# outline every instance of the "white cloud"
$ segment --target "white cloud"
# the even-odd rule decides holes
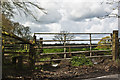
[[[105,4],[100,5],[100,3],[98,2],[65,2],[63,3],[64,7],[62,8],[65,8],[67,13],[66,12],[66,16],[68,16],[68,18],[72,20],[79,21],[84,19],[97,17],[101,17],[106,15],[112,11],[111,6],[104,3]]]
[[[61,28],[61,25],[56,23],[51,23],[53,24],[49,24],[45,25],[50,29],[50,32],[60,32]]]
[[[26,23],[22,25],[29,26],[31,29],[32,33],[37,32],[49,32],[50,30],[50,28],[45,25],[41,25],[30,22],[26,22]]]
[[[33,33],[34,32],[59,32],[61,30],[65,30],[71,32],[112,32],[113,29],[117,29],[117,19],[113,18],[98,19],[97,17],[101,17],[106,15],[106,11],[108,13],[117,13],[117,10],[112,11],[112,7],[116,6],[114,5],[108,5],[104,3],[101,5],[100,6],[100,1],[93,0],[88,2],[87,0],[83,1],[84,0],[66,0],[62,1],[58,0],[37,0],[38,3],[39,1],[40,6],[44,8],[48,13],[49,14],[44,14],[39,11],[32,9],[34,10],[33,12],[37,18],[40,22],[37,22],[30,17],[26,18],[25,18],[18,16],[15,17],[14,21],[18,21],[25,25],[29,25]]]

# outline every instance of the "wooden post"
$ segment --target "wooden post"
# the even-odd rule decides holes
[[[4,64],[4,38],[2,41],[2,64]]]
[[[36,57],[36,51],[34,47],[35,47],[36,43],[36,36],[34,34],[33,38],[34,36],[34,41],[33,39],[34,43],[33,46],[31,43],[30,46],[29,58],[30,60],[30,67],[33,68],[34,68],[35,62],[35,57],[36,59],[35,55]]]
[[[111,45],[112,45],[112,41],[113,37],[112,33],[110,34],[111,38]],[[111,47],[112,50],[112,46]],[[111,53],[112,55],[112,52]]]
[[[17,57],[18,59],[18,68],[21,69],[23,68],[23,56],[19,56]]]
[[[34,47],[33,45],[30,45],[30,50],[29,55],[30,63],[30,67],[33,68],[35,63],[34,62],[34,52],[35,54],[34,50],[35,52]]]
[[[112,45],[112,52],[113,60],[116,60],[119,56],[119,45],[118,34],[118,30],[114,30],[113,32]]]
[[[40,53],[43,53],[43,38],[40,38],[40,46],[39,44],[40,48]]]
[[[33,39],[34,37],[34,41],[36,44],[36,36],[34,34]]]
[[[16,64],[16,57],[12,57],[12,64]]]
[[[69,54],[70,58],[72,56],[71,52],[71,48],[69,46],[69,52],[70,56]]]
[[[90,56],[92,56],[92,47],[91,44],[92,46],[91,37],[91,33],[90,35]]]
[[[66,34],[64,34],[64,47],[66,46]],[[64,52],[65,53],[66,52],[66,48],[64,48]],[[66,59],[66,54],[64,54],[64,59],[65,57]]]
[[[4,45],[2,43],[2,64],[4,64]]]

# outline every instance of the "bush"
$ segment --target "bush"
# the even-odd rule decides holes
[[[80,55],[79,57],[77,56],[73,56],[71,62],[72,66],[79,66],[88,65],[92,65],[93,64],[90,59],[85,57],[85,55]]]
[[[109,36],[105,36],[107,37],[103,37],[98,43],[98,46],[96,48],[100,50],[101,49],[106,49],[104,50],[109,49],[112,47],[109,45],[101,45],[104,44],[110,44],[112,42],[109,40],[108,39],[112,38]]]

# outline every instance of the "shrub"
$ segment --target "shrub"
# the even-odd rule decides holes
[[[104,44],[110,44],[112,42],[109,40],[108,39],[112,38],[109,36],[105,36],[107,37],[103,37],[98,43],[98,46],[95,48],[100,49],[110,49],[112,47],[109,45],[101,45]]]
[[[73,56],[71,62],[72,66],[79,66],[88,65],[92,65],[93,64],[90,59],[85,57],[85,55],[80,55],[79,57],[77,56]]]

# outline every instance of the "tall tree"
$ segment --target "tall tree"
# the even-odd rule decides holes
[[[18,23],[14,23],[13,33],[19,36],[20,37],[28,39],[30,39],[31,35],[30,36],[31,31],[30,33],[30,29],[27,25],[26,27]]]
[[[28,38],[30,37],[30,28],[29,27],[25,27],[22,25],[18,23],[11,21],[10,19],[14,17],[14,14],[16,14],[18,15],[22,13],[23,13],[27,16],[30,15],[36,20],[37,20],[33,13],[32,12],[31,8],[28,7],[33,6],[31,7],[36,8],[46,14],[45,10],[44,9],[44,8],[39,7],[39,5],[35,3],[29,2],[31,1],[21,2],[21,0],[12,0],[6,1],[6,2],[2,0],[0,3],[0,6],[3,6],[1,7],[3,8],[0,7],[0,10],[2,9],[1,13],[2,12],[1,14],[0,12],[0,15],[2,15],[1,19],[2,17],[2,22],[0,22],[0,26],[2,26],[2,30],[8,32],[8,33],[12,33],[17,35],[21,37]],[[19,14],[15,13],[17,12],[14,11],[17,10],[18,12]]]

